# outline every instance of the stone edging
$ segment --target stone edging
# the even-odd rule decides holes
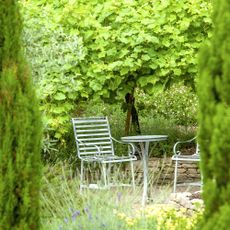
[[[171,160],[171,156],[166,158],[150,158],[148,163],[149,173],[150,177],[155,178],[154,180],[159,184],[172,183],[174,176],[174,164],[176,163]],[[178,183],[183,183],[195,181],[200,180],[200,176],[199,165],[200,164],[192,162],[190,163],[179,163],[178,172]],[[143,175],[142,160],[138,160],[134,162],[134,167],[136,176],[138,179],[142,180]],[[126,170],[129,170],[129,166],[127,166]]]

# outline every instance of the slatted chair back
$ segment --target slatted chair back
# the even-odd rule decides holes
[[[101,156],[105,156],[114,155],[114,148],[109,124],[108,119],[107,117],[91,117],[87,118],[72,118],[73,128],[74,128],[74,132],[77,148],[78,157],[80,158],[84,157]]]

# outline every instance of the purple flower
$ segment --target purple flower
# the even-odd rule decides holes
[[[76,210],[72,215],[72,220],[73,222],[76,218],[76,217],[80,215],[80,211],[78,210]]]
[[[87,207],[84,208],[85,213],[89,213],[89,208]]]
[[[88,219],[90,220],[94,219],[92,217],[92,215],[88,207],[85,207],[84,210],[87,215],[88,213]]]

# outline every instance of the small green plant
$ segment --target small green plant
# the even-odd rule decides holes
[[[126,229],[132,229],[136,230],[140,229],[147,230],[153,229],[158,230],[193,230],[197,224],[201,215],[202,215],[202,211],[195,212],[191,215],[188,215],[186,209],[182,208],[177,209],[171,205],[163,204],[154,204],[149,206],[135,210],[132,216],[128,215],[124,212],[115,211],[115,213],[126,225]]]
[[[77,192],[79,186],[78,181],[74,179],[74,174],[71,168],[66,166],[68,164],[60,164],[60,163],[53,166],[46,166],[43,171],[44,175],[42,181],[41,198],[42,216],[43,222],[42,220],[43,226],[50,222],[51,219],[60,220],[64,220],[66,216],[70,215],[73,211],[77,208],[82,205],[82,200],[81,196]]]

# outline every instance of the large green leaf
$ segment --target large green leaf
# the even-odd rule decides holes
[[[54,94],[54,99],[59,101],[60,100],[65,100],[66,98],[65,94],[60,92],[58,93],[55,95]]]

